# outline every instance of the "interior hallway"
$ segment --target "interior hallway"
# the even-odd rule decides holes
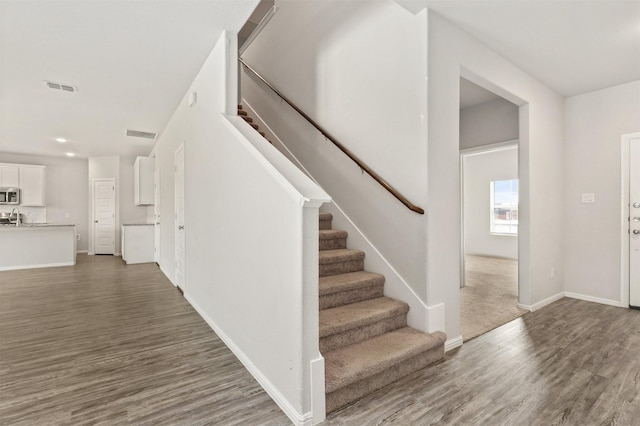
[[[11,425],[79,424],[194,425],[289,425],[287,418],[154,264],[124,265],[118,257],[79,255],[77,266],[0,273],[0,420]],[[565,298],[483,335],[446,354],[445,360],[422,370],[363,399],[356,404],[332,414],[325,424],[360,426],[364,424],[429,425],[524,424],[531,425],[634,424],[640,416],[640,312]]]
[[[465,287],[460,290],[461,333],[465,342],[497,327],[524,315],[527,311],[517,307],[518,299],[518,261],[511,259],[472,255],[465,255],[465,268],[466,274]]]

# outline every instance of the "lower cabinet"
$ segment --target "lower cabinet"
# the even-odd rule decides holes
[[[129,264],[154,262],[154,228],[153,224],[127,224],[122,225],[121,240],[122,260]]]

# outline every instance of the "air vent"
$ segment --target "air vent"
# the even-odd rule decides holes
[[[78,88],[75,86],[49,81],[45,81],[45,83],[50,89],[59,90],[70,92],[77,92]]]
[[[127,136],[143,138],[150,139],[155,139],[157,135],[156,133],[146,132],[134,130],[127,130],[126,133]]]

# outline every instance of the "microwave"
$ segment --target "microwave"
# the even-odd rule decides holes
[[[0,205],[16,205],[20,204],[20,188],[0,188]]]

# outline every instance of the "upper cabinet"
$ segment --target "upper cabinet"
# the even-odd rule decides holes
[[[155,159],[150,157],[144,157],[138,156],[134,164],[134,199],[135,205],[154,205],[154,181]]]
[[[0,187],[11,188],[19,188],[19,168],[17,165],[7,164],[2,164],[0,167]]]
[[[32,165],[19,165],[19,174],[21,193],[21,206],[45,206],[45,173],[46,167],[44,166]]]

